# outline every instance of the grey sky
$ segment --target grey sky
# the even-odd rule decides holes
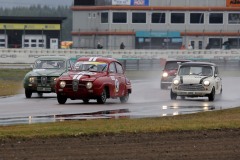
[[[55,7],[59,5],[64,6],[68,5],[68,6],[72,5],[73,1],[74,0],[0,0],[0,7],[4,7],[2,8],[9,7],[28,7],[32,5],[37,5],[39,4],[44,6],[45,5],[52,7]]]

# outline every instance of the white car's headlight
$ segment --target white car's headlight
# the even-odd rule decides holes
[[[174,86],[175,85],[178,85],[179,83],[179,79],[178,81],[177,79],[173,81]]]
[[[30,83],[34,83],[35,79],[35,77],[30,77],[29,80]]]
[[[210,85],[210,81],[206,80],[206,82],[205,80],[203,84],[206,86],[209,86]]]
[[[63,88],[66,86],[66,82],[65,81],[61,81],[60,83],[60,87]]]
[[[93,83],[91,82],[87,82],[86,84],[86,88],[89,89],[91,89],[93,85]]]
[[[164,72],[162,76],[164,77],[168,77],[168,73],[166,72]]]

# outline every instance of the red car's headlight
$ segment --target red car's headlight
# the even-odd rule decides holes
[[[163,77],[168,77],[168,73],[167,72],[163,72],[163,76],[162,74]]]
[[[61,81],[59,84],[60,87],[63,88],[66,86],[66,82],[65,81]]]
[[[91,89],[93,85],[93,83],[91,82],[87,82],[86,84],[86,88],[89,89]]]

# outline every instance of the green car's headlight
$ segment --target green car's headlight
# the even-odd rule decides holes
[[[29,81],[30,83],[34,83],[35,81],[35,77],[29,77]]]
[[[86,88],[89,89],[91,89],[93,85],[93,83],[91,82],[87,82],[86,84]]]
[[[52,77],[51,80],[53,83],[56,83],[57,79],[57,77]]]
[[[61,81],[59,84],[61,88],[64,88],[66,86],[66,82],[65,81]]]

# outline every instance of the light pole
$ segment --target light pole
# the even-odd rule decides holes
[[[238,30],[238,48],[239,50],[239,45],[240,35],[240,31],[239,33],[240,30]]]
[[[5,48],[7,47],[6,43],[7,45],[7,39],[6,41],[7,36],[6,29],[7,28],[5,24],[4,27],[4,36],[5,44]]]
[[[27,26],[28,25],[24,25],[23,38],[22,46],[23,44],[22,48],[25,48],[25,36],[26,32],[25,34]]]
[[[43,40],[43,34],[44,28],[42,28],[42,48],[44,48],[44,46],[43,43],[44,45]]]
[[[80,35],[80,29],[79,27],[78,38],[78,48],[80,48],[80,43],[81,39],[79,38],[81,38]]]
[[[222,38],[220,40],[220,45],[219,43],[220,46],[220,50],[222,46]],[[220,37],[222,37],[222,29],[220,31]]]

